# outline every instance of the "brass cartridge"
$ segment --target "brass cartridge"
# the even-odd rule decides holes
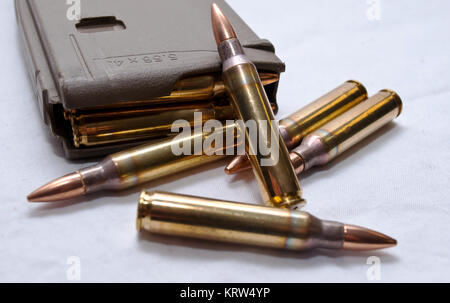
[[[202,147],[204,147],[204,142],[211,136],[215,136],[220,135],[225,137],[227,132],[235,133],[235,125],[231,124],[222,128],[209,133],[202,132],[193,134],[189,136],[175,137],[172,139],[161,140],[160,142],[150,143],[110,155],[97,165],[80,170],[78,173],[81,177],[85,193],[95,192],[100,188],[104,190],[121,190],[183,171],[222,159],[227,149],[235,147],[233,146],[223,146],[219,147],[213,146],[207,147],[210,149],[202,149],[201,154],[196,154],[195,146],[199,141]],[[189,146],[188,154],[183,153],[179,154],[174,152],[177,146]],[[102,174],[98,173],[100,170]]]
[[[242,47],[231,24],[218,6],[213,3],[212,8],[212,23],[215,37],[218,47],[219,54],[223,64],[223,80],[231,99],[238,118],[245,123],[252,122],[256,130],[251,139],[248,127],[241,129],[241,133],[245,135],[245,150],[249,158],[259,185],[263,200],[266,204],[278,207],[290,207],[296,205],[301,205],[305,203],[301,196],[301,189],[289,157],[289,153],[283,141],[280,137],[280,133],[268,100],[255,66],[246,56]],[[261,150],[262,144],[271,148],[265,155]]]
[[[137,229],[147,231],[154,234],[183,237],[265,247],[271,248],[298,251],[315,248],[354,250],[369,250],[386,248],[395,246],[397,241],[383,234],[364,228],[330,221],[320,220],[309,213],[256,205],[231,202],[155,191],[149,192],[143,191],[140,196],[137,214]]]
[[[146,144],[127,150],[109,155],[97,164],[84,168],[57,179],[41,187],[28,196],[29,201],[38,202],[52,202],[70,199],[101,191],[119,191],[167,176],[176,174],[186,170],[222,159],[229,149],[233,149],[237,146],[236,126],[232,124],[210,132],[194,132],[189,135],[180,135],[176,137]],[[207,146],[203,143],[210,141],[214,142],[218,135],[223,137],[227,144],[211,144]],[[234,139],[234,144],[228,140],[228,135]],[[198,146],[203,149],[197,154]]]

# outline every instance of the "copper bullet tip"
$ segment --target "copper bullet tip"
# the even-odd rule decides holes
[[[226,166],[224,170],[226,174],[231,175],[245,171],[251,168],[247,156],[246,156],[240,155],[242,156],[237,156]]]
[[[218,5],[214,2],[211,7],[211,11],[212,25],[217,45],[224,41],[229,39],[236,38],[237,36],[230,22]]]
[[[384,234],[365,228],[357,226],[349,225],[344,225],[344,240],[343,249],[346,250],[360,251],[371,250],[375,250],[393,247],[397,245],[397,241],[394,239]]]
[[[27,198],[29,202],[53,202],[71,199],[84,195],[86,191],[81,174],[79,172],[75,172],[62,177],[55,180],[39,188],[30,194]]]

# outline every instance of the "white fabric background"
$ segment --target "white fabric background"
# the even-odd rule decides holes
[[[26,194],[45,182],[89,164],[84,162],[73,163],[64,159],[56,149],[38,114],[35,98],[18,47],[18,39],[12,1],[1,1],[0,8],[1,67],[0,84],[1,199],[0,204],[0,281],[66,282],[67,257],[78,256],[81,261],[81,282],[126,281],[157,282],[347,282],[367,282],[367,257],[378,256],[381,260],[381,282],[418,281],[450,281],[449,241],[450,199],[450,79],[449,2],[445,0],[416,1],[382,0],[380,21],[369,21],[366,15],[369,6],[364,0],[278,1],[269,0],[247,1],[229,0],[232,6],[260,36],[271,40],[277,48],[277,54],[287,63],[287,71],[282,76],[278,97],[281,108],[278,117],[283,117],[348,79],[360,80],[372,94],[385,87],[397,90],[404,102],[404,112],[394,123],[350,151],[332,164],[300,178],[308,205],[304,208],[318,217],[366,226],[386,233],[398,239],[398,248],[368,253],[345,253],[320,251],[297,254],[168,238],[155,239],[135,231],[135,216],[139,187],[117,195],[95,196],[83,202],[52,205],[31,205],[26,202]],[[168,191],[245,202],[259,203],[260,195],[251,173],[236,177],[225,176],[223,171],[224,162],[155,182],[146,187]]]

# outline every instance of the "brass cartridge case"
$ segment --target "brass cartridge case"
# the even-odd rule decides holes
[[[146,144],[124,151],[112,154],[96,165],[83,169],[78,172],[81,176],[85,193],[96,192],[100,190],[122,190],[128,188],[167,176],[175,174],[185,170],[216,161],[223,158],[228,148],[235,148],[237,140],[235,137],[235,145],[211,146],[202,149],[200,154],[196,152],[195,146],[199,143],[204,147],[204,142],[211,136],[221,136],[226,137],[227,132],[236,133],[236,126],[232,124],[211,132],[201,132],[186,136],[175,137],[171,139],[166,139],[159,142]],[[174,149],[175,146],[188,146],[188,153],[175,154]]]
[[[394,91],[388,90],[383,90],[360,104],[323,126],[318,130],[306,136],[301,145],[291,152],[291,157],[297,174],[317,165],[324,165],[380,128],[399,116],[402,110],[402,102],[400,98]]]
[[[344,240],[344,225],[334,222],[322,221],[305,212],[297,211],[292,211],[270,207],[239,203],[188,196],[155,191],[151,192],[143,191],[140,196],[137,215],[137,230],[144,230],[157,234],[201,239],[279,249],[294,250],[301,250],[319,247],[338,249],[342,248]]]
[[[222,78],[228,94],[231,98],[235,111],[239,119],[248,125],[243,126],[239,123],[240,133],[244,135],[246,153],[249,157],[265,203],[277,207],[289,207],[306,203],[301,196],[301,190],[292,165],[286,145],[280,137],[280,132],[272,110],[255,66],[246,55],[242,46],[231,23],[217,4],[213,3],[211,7],[211,18],[213,31],[222,65]],[[253,136],[249,136],[249,122],[253,125]],[[271,147],[266,151],[262,152],[264,147]]]
[[[282,135],[286,145],[289,150],[299,145],[304,137],[315,130],[367,99],[368,97],[366,88],[360,83],[353,80],[349,80],[321,97],[280,121],[279,124]]]
[[[84,146],[91,146],[121,142],[158,138],[175,135],[171,133],[171,128],[174,121],[179,120],[184,120],[194,126],[194,113],[202,113],[202,123],[211,119],[222,121],[229,119],[233,119],[234,115],[233,109],[227,101],[219,102],[211,101],[200,103],[187,103],[169,106],[158,106],[142,108],[131,108],[127,110],[113,111],[105,112],[103,111],[86,113],[82,112],[68,115],[72,125],[74,145],[77,147]]]
[[[227,87],[237,113],[239,118],[245,123],[252,120],[256,125],[257,141],[255,138],[251,139],[248,127],[240,132],[245,135],[245,149],[250,161],[261,191],[264,202],[269,205],[277,207],[290,207],[296,205],[300,206],[305,203],[301,196],[301,190],[289,157],[288,151],[282,139],[272,111],[254,65],[249,62],[241,63],[224,68],[223,75],[224,82]],[[271,148],[268,155],[263,155],[260,150],[261,143]],[[270,165],[263,165],[261,164],[269,159],[271,163]],[[272,152],[276,149],[277,153]]]

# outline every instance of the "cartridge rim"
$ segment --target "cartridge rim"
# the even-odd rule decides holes
[[[136,223],[136,227],[137,231],[141,231],[143,227],[143,225],[142,221],[145,216],[143,210],[145,200],[146,202],[146,197],[148,194],[146,190],[142,190],[139,197],[139,201],[137,211]]]
[[[390,89],[384,89],[380,91],[390,93],[395,100],[398,105],[398,113],[397,118],[402,113],[403,109],[403,102],[399,95],[394,91]]]
[[[365,86],[360,82],[356,80],[355,80],[352,79],[345,82],[349,83],[353,83],[357,85],[358,87],[366,97],[367,100],[368,96],[368,92]]]

